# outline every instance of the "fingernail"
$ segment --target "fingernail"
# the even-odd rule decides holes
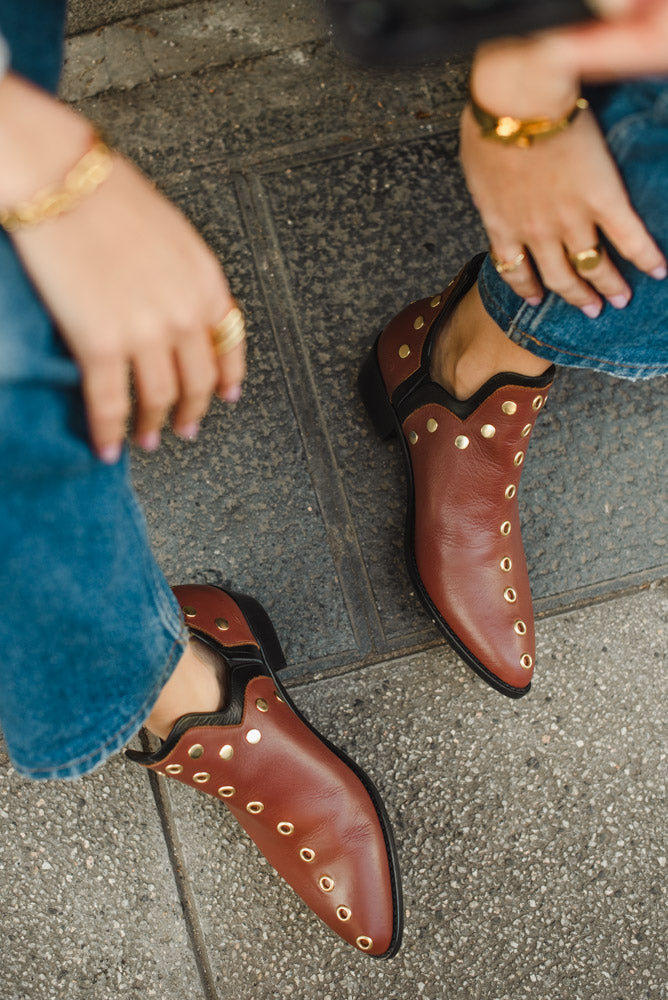
[[[668,274],[668,270],[665,264],[663,264],[658,266],[649,273],[654,278],[658,280],[665,279]]]
[[[542,301],[542,297],[538,296],[530,296],[532,297],[527,297],[525,301],[531,306],[535,306],[539,305]]]
[[[160,433],[156,431],[152,431],[137,437],[137,444],[144,450],[148,452],[156,451],[160,447],[161,438]]]
[[[581,308],[582,312],[590,318],[594,319],[598,317],[601,311],[602,307],[600,303],[591,303]]]
[[[623,309],[628,303],[631,297],[625,293],[620,293],[615,295],[610,296],[608,300],[613,307],[617,309]]]
[[[229,403],[234,403],[238,402],[242,395],[242,388],[239,384],[226,389],[221,392],[221,398]]]
[[[184,440],[193,441],[197,438],[199,432],[200,426],[198,422],[191,422],[176,429],[175,433]]]
[[[101,461],[108,465],[114,465],[119,461],[122,449],[121,445],[116,444],[114,445],[109,445],[102,448],[98,451],[98,456]]]

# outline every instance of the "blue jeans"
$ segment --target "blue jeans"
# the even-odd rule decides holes
[[[177,604],[149,549],[143,517],[130,485],[126,455],[115,467],[106,466],[96,459],[88,445],[79,374],[26,275],[7,236],[0,230],[0,590],[3,612],[0,616],[0,723],[13,764],[20,773],[34,779],[74,777],[90,771],[123,746],[140,727],[180,657],[187,641]],[[59,71],[64,5],[50,0],[17,0],[10,11],[0,13],[0,29],[11,46],[14,68],[48,88],[55,88]]]
[[[538,307],[529,306],[498,276],[489,258],[484,263],[478,283],[483,303],[494,320],[520,345],[544,358],[560,365],[589,368],[634,380],[668,374],[668,279],[656,282],[610,250],[611,256],[634,292],[627,308],[618,311],[606,303],[599,318],[592,320],[553,293],[547,294]],[[668,80],[642,80],[628,83],[593,95],[593,104],[611,150],[620,169],[635,208],[663,252],[668,255]]]

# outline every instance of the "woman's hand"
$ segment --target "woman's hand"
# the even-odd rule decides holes
[[[130,379],[135,389],[134,440],[150,451],[158,446],[160,431],[171,409],[173,430],[184,437],[194,437],[214,391],[231,402],[239,398],[245,373],[245,344],[222,356],[215,355],[210,333],[234,305],[226,281],[217,260],[188,222],[130,163],[114,153],[112,172],[93,194],[83,197],[73,210],[34,227],[16,230],[11,236],[25,266],[81,370],[92,446],[102,460],[112,462],[118,459],[131,410]],[[90,126],[57,102],[14,77],[13,107],[29,119],[38,120],[49,135],[48,148],[60,150],[58,167],[35,162],[35,133],[31,130],[29,159],[32,180],[18,180],[19,170],[0,178],[0,194],[8,204],[27,196],[65,173],[81,156],[89,143]],[[2,120],[3,101],[0,97],[0,124],[19,144],[13,146],[13,166],[19,166],[20,127],[13,128],[10,113]]]

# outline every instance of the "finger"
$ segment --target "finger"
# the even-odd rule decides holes
[[[623,309],[630,300],[632,293],[629,286],[613,263],[604,248],[600,248],[600,255],[595,266],[584,269],[578,266],[576,258],[578,253],[588,248],[583,240],[578,243],[571,243],[568,251],[568,255],[572,265],[579,276],[606,298],[614,308]],[[572,249],[574,245],[580,248],[577,250]]]
[[[126,425],[130,411],[130,403],[127,364],[122,360],[107,359],[83,365],[82,385],[92,446],[99,458],[107,464],[115,464],[120,457],[126,432]]]
[[[589,318],[595,318],[600,314],[602,307],[602,300],[595,289],[574,270],[561,243],[555,240],[532,249],[533,256],[545,286],[569,303],[577,307]],[[588,246],[594,246],[590,242]]]
[[[232,403],[238,401],[242,393],[242,384],[247,374],[246,357],[246,337],[245,318],[237,313],[235,319],[233,311],[241,309],[235,300],[231,300],[231,308],[227,308],[214,333],[214,340],[218,369],[217,394],[226,401]],[[232,339],[231,347],[226,346],[231,335]],[[238,336],[243,336],[242,342],[238,342]]]
[[[512,289],[515,293],[523,298],[531,305],[537,305],[542,300],[543,288],[533,268],[527,252],[517,244],[505,244],[500,252],[497,248],[497,244],[490,252],[491,259],[499,275]]]
[[[193,439],[197,436],[200,421],[207,411],[218,380],[218,371],[209,336],[205,330],[186,338],[180,343],[176,354],[180,379],[180,389],[178,401],[172,417],[172,426],[176,434],[187,439]]]
[[[160,443],[160,432],[167,418],[170,409],[178,397],[179,389],[178,377],[173,356],[169,350],[153,348],[136,356],[133,360],[133,367],[137,400],[135,416],[134,439],[143,448],[148,451],[155,451]]]
[[[625,211],[616,213],[614,217],[599,220],[601,228],[619,253],[635,265],[638,269],[659,280],[666,278],[667,264],[666,259],[638,216],[628,202]]]

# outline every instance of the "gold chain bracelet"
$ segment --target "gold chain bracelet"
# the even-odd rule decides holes
[[[19,203],[10,209],[0,209],[0,226],[10,232],[23,228],[35,226],[46,220],[53,219],[75,208],[82,199],[91,194],[106,180],[112,170],[112,152],[96,133],[90,148],[66,175],[61,186],[46,188],[39,192],[32,201]]]
[[[547,118],[523,120],[510,116],[497,117],[484,109],[470,96],[470,106],[474,117],[481,130],[482,137],[496,141],[506,145],[514,145],[521,148],[528,148],[537,140],[544,139],[565,131],[578,115],[582,111],[589,107],[588,101],[581,97],[577,99],[572,109],[560,119],[551,119]]]

